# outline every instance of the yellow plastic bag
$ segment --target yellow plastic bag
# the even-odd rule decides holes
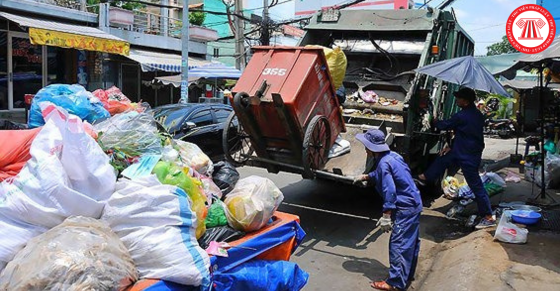
[[[238,181],[234,189],[227,195],[225,200],[226,208],[226,215],[229,225],[235,229],[247,232],[255,231],[260,229],[266,225],[284,198],[283,194],[277,186],[269,179],[257,176],[250,176]]]
[[[442,182],[442,187],[444,194],[445,197],[449,199],[453,199],[453,198],[457,197],[459,188],[461,184],[458,179],[454,178],[455,177],[447,176]]]
[[[347,65],[347,61],[346,57],[344,53],[340,47],[335,47],[332,49],[326,47],[314,45],[309,45],[305,47],[318,47],[322,48],[326,57],[330,73],[333,80],[333,84],[336,90],[337,89],[342,86],[343,81],[346,73]]]
[[[191,206],[192,210],[196,213],[197,218],[196,237],[198,240],[206,231],[205,220],[207,215],[206,196],[203,191],[202,184],[200,180],[193,177],[189,174],[189,167],[181,167],[173,163],[160,161],[156,165],[153,172],[161,183],[176,186],[184,190],[188,195],[192,203]]]

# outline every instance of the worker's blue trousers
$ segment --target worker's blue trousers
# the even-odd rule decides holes
[[[420,249],[419,222],[421,213],[417,211],[405,211],[397,210],[394,215],[394,224],[389,243],[389,255],[390,263],[389,278],[386,282],[390,285],[401,290],[405,290],[414,278],[416,268]]]
[[[478,207],[479,215],[483,217],[492,214],[491,206],[489,198],[479,174],[478,170],[481,162],[481,155],[468,155],[462,156],[456,154],[452,151],[444,155],[438,157],[430,166],[424,174],[428,181],[435,181],[442,176],[446,169],[453,167],[460,167],[467,183],[469,187],[474,193]]]

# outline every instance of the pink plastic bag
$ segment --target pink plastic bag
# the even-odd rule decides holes
[[[123,94],[119,88],[114,86],[106,90],[99,89],[94,91],[93,95],[100,99],[103,104],[104,108],[113,116],[113,115],[135,109],[136,108],[132,102]]]
[[[374,91],[370,90],[366,91],[362,94],[361,99],[367,103],[374,103],[378,102],[379,96]]]

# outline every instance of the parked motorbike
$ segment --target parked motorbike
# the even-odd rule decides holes
[[[485,119],[484,134],[487,135],[496,135],[503,139],[507,139],[510,138],[515,137],[517,133],[517,129],[516,125],[514,121],[510,119],[493,119],[493,114],[487,114]]]

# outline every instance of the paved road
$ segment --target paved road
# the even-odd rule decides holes
[[[381,216],[381,199],[370,189],[362,189],[327,181],[318,181],[302,180],[300,176],[286,173],[268,174],[265,170],[248,167],[238,168],[242,177],[257,175],[269,178],[281,189],[285,196],[284,203],[280,206],[280,210],[301,216],[301,226],[308,233],[303,243],[292,257],[292,261],[297,263],[310,274],[309,282],[304,290],[349,290],[353,291],[372,290],[369,286],[369,281],[387,278],[389,234],[380,233],[375,227],[375,220]],[[421,219],[421,232],[422,244],[419,265],[416,275],[417,281],[413,283],[414,290],[438,290],[425,285],[425,277],[434,269],[433,260],[439,251],[438,244],[459,239],[472,232],[459,222],[447,220],[444,216],[451,204],[448,200],[440,198],[424,209]],[[498,160],[512,153],[515,147],[515,140],[495,140],[487,139],[487,148],[485,152],[485,159]],[[517,184],[504,195],[498,195],[493,198],[493,203],[498,205],[501,200],[520,200],[518,193],[527,194],[530,190]]]
[[[284,202],[280,207],[281,211],[299,215],[301,219],[301,224],[307,235],[302,245],[292,257],[292,261],[297,263],[310,274],[310,280],[305,290],[371,290],[368,283],[372,280],[385,279],[388,262],[388,234],[382,234],[375,229],[375,221],[381,214],[381,201],[371,189],[361,189],[326,181],[318,181],[302,180],[300,176],[286,173],[274,174],[268,174],[265,170],[247,167],[239,168],[241,176],[257,175],[270,178],[281,189],[285,196]]]

